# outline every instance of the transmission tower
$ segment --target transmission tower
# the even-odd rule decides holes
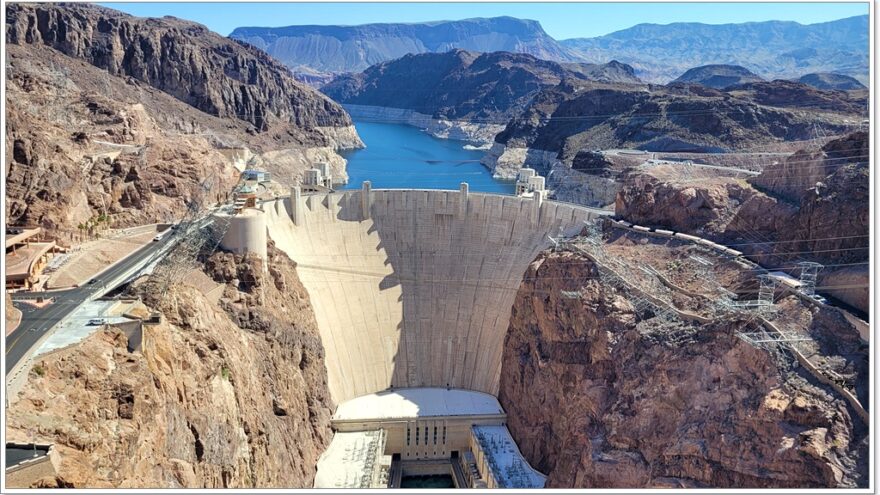
[[[818,271],[824,267],[820,263],[805,261],[797,263],[800,268],[800,275],[801,291],[805,294],[811,297],[815,295],[815,291]]]
[[[214,187],[215,173],[213,172],[205,178],[191,200],[187,204],[187,209],[182,220],[178,223],[168,242],[171,247],[166,251],[159,250],[156,255],[156,264],[150,277],[150,283],[155,285],[154,291],[162,297],[168,292],[168,287],[177,282],[193,269],[200,257],[210,256],[217,248],[229,226],[227,217],[212,214],[208,197]]]
[[[774,303],[775,295],[775,291],[777,283],[777,279],[767,274],[758,275],[759,285],[757,304],[760,307],[772,306]]]

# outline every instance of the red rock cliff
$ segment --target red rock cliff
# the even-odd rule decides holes
[[[514,305],[504,351],[499,398],[508,414],[508,426],[531,465],[549,475],[548,486],[558,488],[732,487],[830,487],[864,485],[868,466],[853,459],[866,453],[865,431],[854,424],[844,402],[807,383],[799,374],[778,365],[770,353],[751,346],[734,335],[744,322],[732,321],[707,324],[694,331],[675,329],[665,333],[652,330],[650,321],[639,321],[625,297],[596,281],[596,267],[586,258],[569,253],[543,254],[529,267]],[[560,291],[582,291],[579,298],[565,297]]]

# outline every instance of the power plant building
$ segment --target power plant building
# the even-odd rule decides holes
[[[522,168],[519,171],[515,185],[515,195],[521,197],[532,197],[536,195],[540,196],[540,199],[546,199],[548,191],[545,188],[545,178],[537,174],[535,170],[530,168]]]

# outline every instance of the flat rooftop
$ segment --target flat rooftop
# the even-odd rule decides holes
[[[55,242],[33,242],[26,246],[20,247],[13,253],[6,253],[6,280],[14,280],[26,278],[29,274],[31,266],[41,256],[49,251],[55,246]]]
[[[352,420],[374,420],[420,418],[436,416],[462,416],[505,415],[504,410],[494,396],[485,393],[461,389],[431,388],[402,388],[361,396],[339,404],[332,419],[341,421]]]
[[[34,228],[8,228],[5,233],[6,248],[9,248],[16,244],[24,242],[28,239],[40,233],[42,229],[38,227]]]
[[[506,426],[498,425],[496,426],[472,426],[473,432],[488,459],[489,464],[495,478],[502,488],[543,488],[547,477],[531,467],[522,455]]]
[[[314,484],[314,488],[364,488],[383,487],[375,478],[379,465],[383,462],[385,443],[384,433],[380,430],[370,430],[357,432],[336,432],[331,443],[321,456],[318,462]],[[390,455],[387,461],[390,465]]]

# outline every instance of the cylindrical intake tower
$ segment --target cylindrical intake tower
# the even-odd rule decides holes
[[[228,221],[229,226],[220,244],[222,248],[237,254],[254,253],[261,256],[263,260],[267,260],[267,234],[266,217],[264,212],[255,208],[244,208],[239,214],[219,213],[214,215],[224,221]]]

